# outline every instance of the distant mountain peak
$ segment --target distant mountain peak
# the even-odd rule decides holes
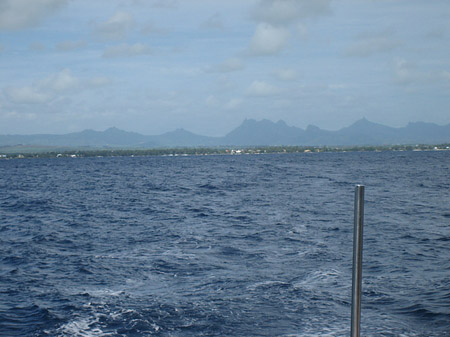
[[[362,118],[353,123],[353,125],[367,125],[376,124],[370,121],[365,117]]]
[[[360,128],[366,130],[375,128],[382,129],[392,129],[391,127],[381,124],[370,121],[367,118],[363,117],[355,122],[351,125],[345,128],[343,128],[343,130],[348,129],[355,129]]]
[[[264,119],[257,121],[253,119],[245,119],[242,124],[233,130],[225,136],[225,144],[230,145],[249,145],[253,146],[262,145],[280,145],[285,144],[287,145],[295,143],[295,139],[303,132],[303,130],[292,126],[288,126],[284,121],[280,120],[276,123],[268,119]]]
[[[80,132],[76,132],[74,133],[88,134],[94,133],[98,132],[92,129],[86,129]]]
[[[320,128],[314,125],[311,125],[311,124],[307,126],[306,131],[314,131],[321,130]]]
[[[170,131],[164,134],[179,135],[193,135],[193,133],[183,128],[177,128],[176,130],[172,131]]]
[[[109,127],[111,128],[107,128],[104,132],[106,134],[117,134],[128,133],[132,133],[134,132],[130,132],[122,130],[116,127]]]

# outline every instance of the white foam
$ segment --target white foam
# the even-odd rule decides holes
[[[289,285],[289,283],[280,281],[273,280],[269,280],[267,281],[257,282],[253,284],[248,286],[247,289],[252,290],[254,290],[261,287],[268,287],[278,285],[282,286],[283,285]]]
[[[308,275],[305,279],[295,283],[294,286],[296,288],[316,288],[318,284],[323,285],[333,283],[340,277],[342,273],[335,269],[330,269],[328,270],[321,270],[315,271]]]
[[[59,328],[57,330],[58,335],[64,336],[83,337],[109,336],[112,336],[116,333],[110,332],[112,333],[106,333],[97,327],[91,327],[98,322],[98,317],[93,318],[95,319],[82,318],[69,322],[63,325]]]
[[[125,294],[125,291],[123,290],[114,290],[106,288],[107,289],[93,289],[86,291],[89,295],[102,298],[105,297],[117,297],[117,296]]]

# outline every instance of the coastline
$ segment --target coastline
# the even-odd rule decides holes
[[[32,158],[72,158],[95,157],[123,157],[146,156],[194,156],[217,155],[244,155],[298,153],[344,152],[373,152],[396,151],[446,151],[450,150],[450,143],[442,144],[392,145],[374,146],[262,146],[240,147],[236,146],[230,147],[201,147],[153,148],[149,149],[123,148],[62,148],[31,146],[18,146],[0,147],[0,160]]]

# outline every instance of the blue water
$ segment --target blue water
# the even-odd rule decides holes
[[[362,316],[361,331],[364,336],[450,336],[450,151],[436,152],[329,153],[266,155],[169,157],[25,159],[0,161],[0,336],[348,336],[350,323],[351,278],[354,184],[366,184]]]

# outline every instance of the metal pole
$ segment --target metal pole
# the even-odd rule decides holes
[[[364,185],[356,185],[355,192],[354,215],[354,226],[353,249],[353,266],[352,289],[352,298],[351,321],[351,337],[359,337],[360,335],[361,298],[362,276],[362,259],[363,237],[364,200]]]

